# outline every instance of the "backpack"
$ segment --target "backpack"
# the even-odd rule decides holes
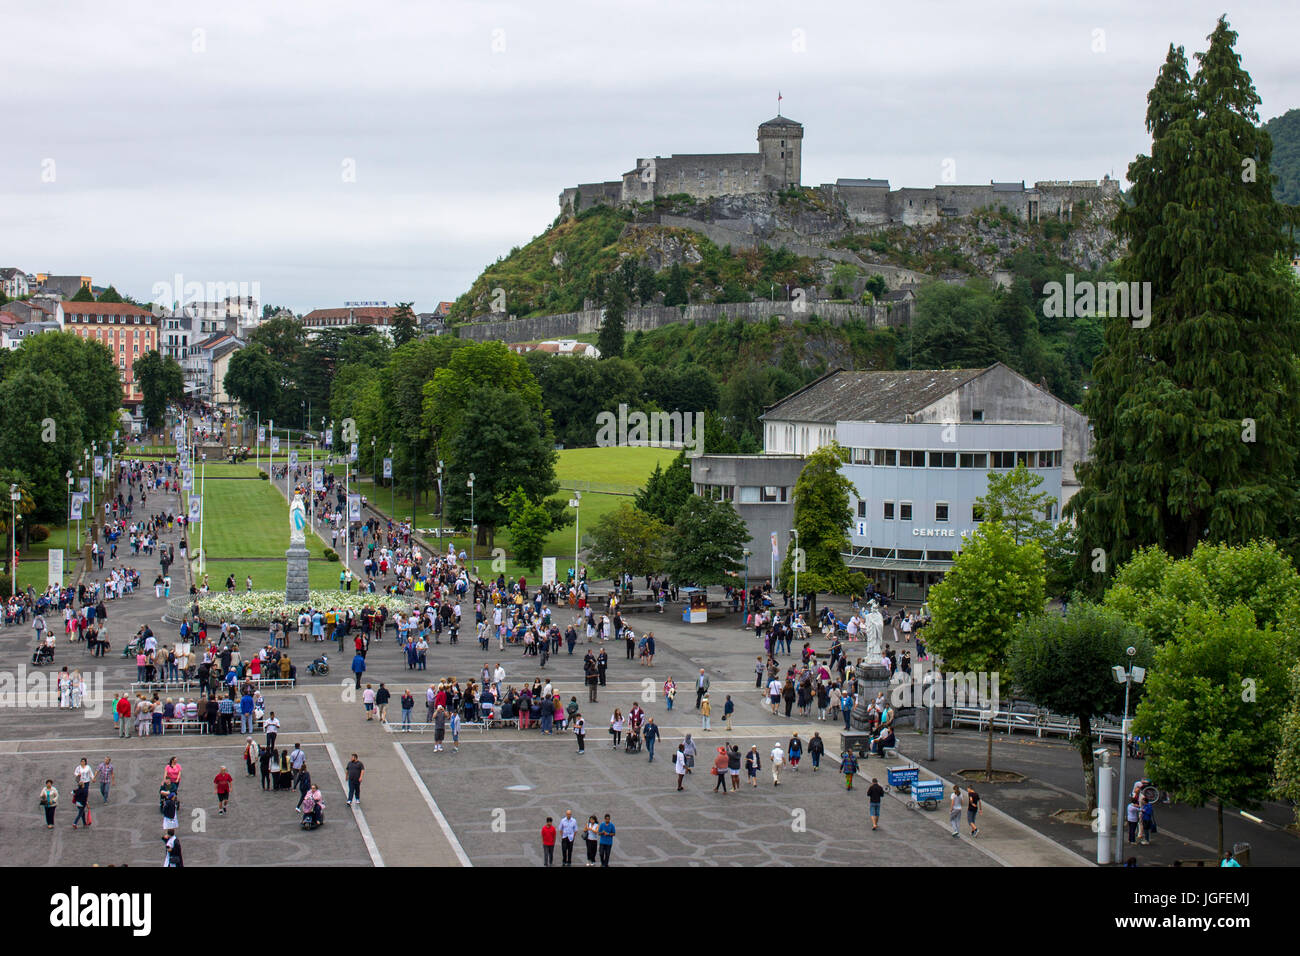
[[[175,818],[177,814],[178,808],[177,801],[174,795],[168,794],[160,800],[160,811],[164,817],[171,818]]]

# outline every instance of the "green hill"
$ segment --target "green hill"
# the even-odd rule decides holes
[[[1293,109],[1267,122],[1264,127],[1272,139],[1273,145],[1271,169],[1277,179],[1274,188],[1275,195],[1280,202],[1300,206],[1300,109]]]

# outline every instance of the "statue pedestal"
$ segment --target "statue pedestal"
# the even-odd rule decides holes
[[[890,699],[891,686],[888,668],[880,664],[859,665],[855,669],[855,677],[857,700],[851,713],[850,719],[853,730],[866,730],[868,726],[866,715],[868,705],[874,701],[877,695],[883,691],[892,708],[893,703]]]
[[[292,544],[286,552],[286,603],[302,603],[308,601],[309,591],[309,574],[308,570],[309,552],[305,544]]]

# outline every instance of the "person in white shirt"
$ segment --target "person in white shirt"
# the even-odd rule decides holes
[[[505,679],[506,673],[502,665],[499,663],[494,672],[493,678],[495,694],[500,698],[501,690],[501,685]]]
[[[572,866],[572,855],[574,842],[578,828],[578,821],[574,819],[571,810],[566,810],[565,815],[560,822],[559,831],[562,853],[562,866]]]
[[[780,783],[780,771],[785,759],[784,750],[779,741],[773,748],[770,755],[772,766],[773,785],[777,787]]]
[[[74,770],[74,776],[78,784],[83,784],[87,785],[93,780],[95,772],[88,764],[87,759],[83,757],[80,763]]]

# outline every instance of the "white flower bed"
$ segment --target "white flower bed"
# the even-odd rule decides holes
[[[283,592],[244,591],[212,593],[197,599],[205,619],[212,621],[225,621],[243,626],[268,626],[271,621],[284,617],[296,618],[303,604],[285,602]],[[351,609],[358,612],[367,606],[387,609],[390,617],[397,611],[407,611],[412,605],[411,600],[377,593],[330,591],[310,591],[306,605],[316,609]]]

